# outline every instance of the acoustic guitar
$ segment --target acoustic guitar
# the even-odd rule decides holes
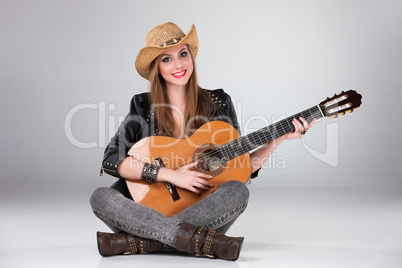
[[[153,136],[142,139],[130,149],[129,154],[136,159],[172,169],[176,169],[197,160],[196,170],[213,176],[210,182],[214,184],[215,188],[225,182],[232,180],[247,182],[251,174],[252,166],[249,152],[270,141],[295,130],[291,120],[303,117],[309,123],[314,119],[319,119],[323,117],[336,117],[352,111],[360,106],[362,96],[352,89],[334,96],[323,101],[319,104],[287,118],[242,137],[230,124],[220,121],[212,121],[203,125],[193,134],[188,138],[180,139],[163,136]],[[126,180],[128,188],[134,200],[139,203],[154,209],[170,217],[198,202],[210,194],[214,190],[203,191],[199,195],[167,183],[150,184],[142,181]]]

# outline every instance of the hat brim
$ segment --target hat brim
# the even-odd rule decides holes
[[[161,54],[166,50],[181,44],[187,44],[191,46],[193,53],[195,59],[198,53],[198,45],[199,43],[195,26],[193,24],[190,29],[187,35],[181,40],[173,45],[169,45],[161,47],[153,46],[147,46],[141,49],[136,58],[135,66],[139,74],[144,78],[148,80],[151,72],[151,63]]]

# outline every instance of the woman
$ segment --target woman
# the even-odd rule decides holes
[[[212,176],[193,170],[197,163],[192,163],[175,170],[161,167],[130,157],[127,153],[136,142],[145,137],[159,135],[181,138],[189,137],[194,131],[207,121],[216,120],[226,121],[239,131],[239,127],[233,105],[229,96],[222,90],[205,90],[198,86],[194,60],[198,52],[198,40],[194,24],[186,36],[176,24],[166,23],[153,28],[146,38],[146,46],[139,53],[136,59],[136,68],[140,75],[150,81],[150,92],[135,95],[132,100],[129,114],[106,148],[102,168],[105,172],[120,179],[110,188],[105,187],[97,189],[93,194],[90,201],[94,213],[116,233],[111,234],[98,232],[98,248],[101,255],[106,256],[125,254],[147,253],[164,249],[166,245],[183,252],[192,253],[229,260],[236,260],[239,256],[244,237],[229,237],[224,234],[247,206],[249,192],[245,185],[238,181],[230,181],[222,184],[203,200],[171,217],[166,216],[152,209],[134,202],[127,188],[125,180],[142,180],[149,183],[168,182],[175,186],[198,194],[202,191],[211,191],[214,186],[210,181]],[[263,163],[283,140],[300,138],[302,133],[313,125],[314,121],[309,125],[303,118],[293,121],[295,132],[289,133],[265,145],[251,154],[252,164],[252,178],[256,177]]]

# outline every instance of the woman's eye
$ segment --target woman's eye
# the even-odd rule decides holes
[[[171,61],[171,58],[170,57],[166,57],[162,59],[162,62],[167,62]]]
[[[186,51],[183,52],[179,55],[182,57],[186,57],[188,54],[188,52]]]

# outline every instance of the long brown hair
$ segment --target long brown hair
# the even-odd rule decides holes
[[[185,135],[190,135],[203,124],[211,120],[217,109],[215,104],[209,96],[208,92],[200,87],[198,86],[195,61],[191,47],[187,45],[188,50],[192,58],[194,68],[191,76],[187,84],[187,99],[184,114],[184,131]],[[151,102],[153,106],[157,120],[157,129],[158,135],[173,136],[176,128],[172,114],[172,110],[167,93],[165,81],[159,72],[158,64],[161,57],[157,57],[152,64],[152,69],[150,77],[150,82]]]

